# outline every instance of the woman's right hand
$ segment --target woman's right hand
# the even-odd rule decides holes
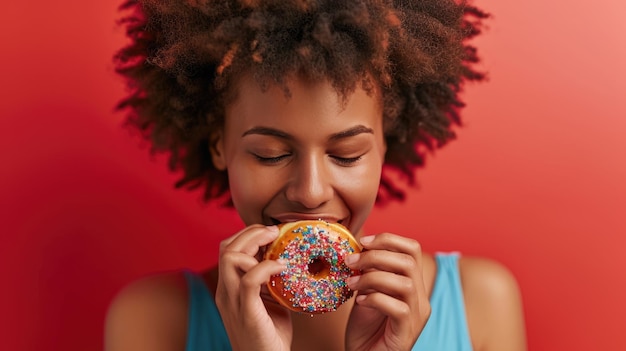
[[[259,350],[286,351],[291,349],[292,331],[290,313],[287,309],[279,305],[270,295],[265,285],[272,275],[278,274],[287,267],[284,262],[270,260],[262,261],[259,249],[269,244],[278,237],[278,230],[275,226],[251,225],[221,243],[219,257],[219,275],[216,293],[216,303],[232,346],[233,350]]]

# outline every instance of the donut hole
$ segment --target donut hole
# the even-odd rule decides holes
[[[325,277],[329,275],[330,270],[330,266],[329,262],[322,258],[317,258],[311,259],[307,267],[309,274],[315,278]]]

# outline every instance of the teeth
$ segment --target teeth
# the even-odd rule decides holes
[[[283,223],[283,221],[278,220],[272,217],[270,217],[270,219],[273,225],[278,225]],[[289,219],[284,222],[293,222],[298,221],[303,219]],[[337,223],[342,224],[343,224],[344,220],[338,220]],[[327,221],[328,220],[322,219],[321,218],[317,220]]]

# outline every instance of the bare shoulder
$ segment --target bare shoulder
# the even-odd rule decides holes
[[[508,268],[498,262],[488,259],[476,257],[462,257],[459,262],[460,273],[465,299],[467,318],[474,349],[478,351],[503,350],[517,351],[526,350],[525,324],[524,320],[521,293],[515,277]]]
[[[185,346],[187,323],[187,289],[183,272],[171,272],[145,277],[130,283],[121,290],[112,301],[107,312],[105,327],[105,351],[146,350],[182,350]]]

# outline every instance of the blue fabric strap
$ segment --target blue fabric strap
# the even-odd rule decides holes
[[[436,278],[430,300],[432,311],[431,315],[412,351],[472,351],[472,347],[466,320],[465,307],[458,263],[459,256],[457,253],[445,254],[440,253],[435,256],[437,267]],[[212,295],[206,286],[201,276],[189,271],[184,272],[189,288],[189,306],[188,329],[186,351],[212,351],[231,350],[231,346]]]
[[[196,351],[231,350],[231,346],[218,311],[213,298],[206,286],[200,275],[188,271],[184,271],[189,290],[188,329],[186,351]]]
[[[435,283],[430,300],[432,312],[426,325],[412,351],[440,350],[461,351],[471,351],[472,347],[467,324],[464,300],[458,264],[459,254],[455,253],[436,255],[437,271]]]

